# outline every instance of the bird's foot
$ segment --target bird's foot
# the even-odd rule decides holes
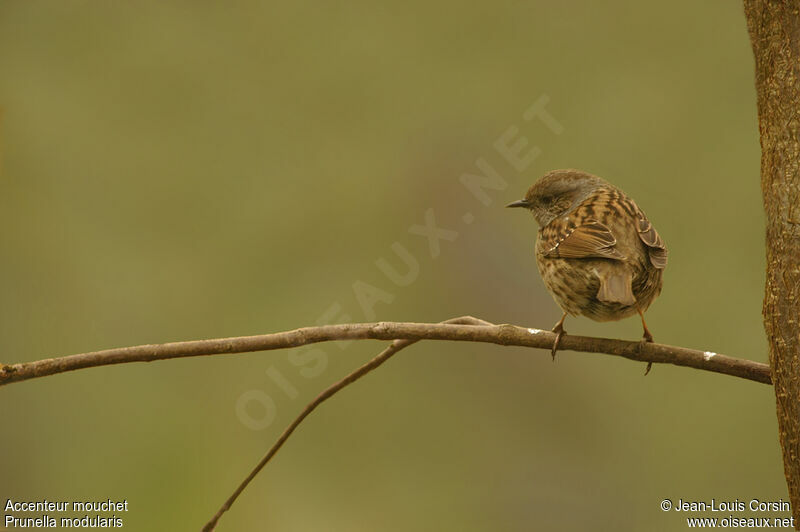
[[[640,341],[640,350],[644,348],[647,343],[653,343],[654,341],[653,337],[649,330],[645,329],[644,335]],[[644,376],[648,375],[651,369],[653,364],[652,362],[648,362]]]
[[[551,351],[552,358],[554,362],[557,352],[561,339],[566,333],[561,322],[559,322],[552,330],[552,332],[556,333],[556,337],[553,344]]]

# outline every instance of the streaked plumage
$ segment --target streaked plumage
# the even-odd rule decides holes
[[[563,320],[566,315],[583,315],[597,321],[619,320],[637,313],[642,314],[659,294],[662,286],[662,274],[667,262],[667,250],[662,240],[641,209],[619,189],[599,177],[577,170],[567,169],[549,172],[530,187],[524,199],[511,203],[508,207],[524,207],[530,210],[540,227],[535,248],[536,260],[543,282],[565,314],[554,330],[563,334]],[[642,316],[645,340],[652,340]]]

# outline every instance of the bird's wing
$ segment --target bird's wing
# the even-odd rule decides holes
[[[637,228],[639,236],[643,243],[647,246],[649,258],[652,265],[658,269],[665,269],[667,262],[667,250],[665,245],[660,236],[642,211],[632,202],[637,213]]]
[[[542,231],[543,256],[553,258],[604,258],[620,260],[624,260],[625,256],[615,247],[617,241],[608,227],[595,220],[587,219],[581,225],[575,226],[570,222],[550,223]]]

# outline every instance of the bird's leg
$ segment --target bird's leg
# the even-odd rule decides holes
[[[646,324],[642,310],[637,309],[639,314],[641,318],[643,329],[643,341],[648,343],[652,343],[654,341],[653,337]]]
[[[564,329],[563,324],[568,313],[564,312],[561,318],[557,323],[552,330],[552,332],[556,333],[556,338],[553,345],[551,352],[552,357],[554,362],[556,356],[557,350],[562,336],[567,333]]]
[[[640,344],[644,345],[646,343],[653,343],[654,339],[646,324],[643,312],[637,306],[637,310],[641,318],[643,329],[643,337]],[[644,375],[646,376],[650,371],[652,367],[652,362],[648,362],[648,364]]]

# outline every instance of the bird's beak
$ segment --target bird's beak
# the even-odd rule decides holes
[[[529,202],[524,199],[522,199],[510,203],[506,205],[507,208],[522,207],[528,208],[530,206]]]

